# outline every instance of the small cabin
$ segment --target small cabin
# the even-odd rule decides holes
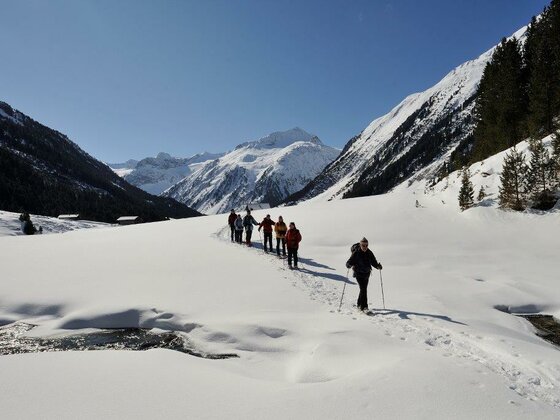
[[[63,220],[80,220],[80,215],[78,214],[62,214],[58,216],[58,219]]]
[[[120,225],[128,225],[142,223],[142,219],[138,216],[122,216],[117,219],[117,223]]]
[[[270,209],[271,207],[269,203],[250,203],[246,208],[246,209],[255,210]]]

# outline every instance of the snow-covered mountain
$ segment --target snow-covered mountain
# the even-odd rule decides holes
[[[103,163],[88,154],[62,133],[45,126],[13,108],[8,104],[0,101],[0,209],[8,211],[19,212],[23,210],[31,213],[54,216],[61,214],[79,214],[85,219],[109,222],[114,222],[119,217],[125,215],[138,215],[145,221],[163,220],[170,217],[174,218],[195,216],[200,214],[175,201],[151,195],[135,187],[119,177]]]
[[[178,158],[162,152],[155,157],[149,157],[138,161],[132,160],[119,164],[108,164],[114,171],[130,183],[154,195],[158,195],[197,169],[200,164],[210,160],[218,159],[225,153],[200,153],[188,158]]]
[[[194,172],[162,194],[194,207],[204,213],[219,213],[227,211],[231,208],[243,208],[249,203],[261,202],[276,205],[289,195],[301,189],[335,159],[339,151],[321,143],[318,137],[308,133],[298,127],[284,132],[276,132],[258,140],[241,144],[221,158],[207,162]]]
[[[460,145],[465,146],[471,142],[474,127],[473,112],[475,104],[475,96],[485,67],[492,56],[494,47],[477,58],[460,65],[444,77],[440,82],[423,92],[410,95],[387,114],[374,120],[363,131],[348,142],[339,157],[303,189],[289,198],[288,202],[296,202],[316,198],[320,200],[376,194],[387,192],[405,180],[431,177],[439,170],[451,153]],[[518,39],[523,40],[526,30],[526,26],[512,35]]]

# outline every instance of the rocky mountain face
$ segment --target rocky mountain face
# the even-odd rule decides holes
[[[486,65],[491,58],[494,47],[477,58],[460,65],[444,77],[439,83],[423,92],[410,95],[387,114],[375,120],[358,135],[350,139],[337,159],[326,167],[320,174],[301,190],[289,197],[286,202],[291,204],[310,199],[325,200],[385,193],[405,181],[436,176],[449,159],[451,153],[458,148],[467,148],[472,146],[474,125],[474,111],[477,89]],[[526,27],[512,35],[519,39],[524,37]]]
[[[289,195],[302,188],[340,154],[336,149],[326,146],[316,137],[299,128],[295,128],[287,131],[273,133],[256,141],[247,142],[239,145],[232,151],[218,159],[204,163],[194,172],[175,185],[164,192],[164,196],[171,197],[204,213],[220,213],[228,211],[232,208],[240,209],[251,203],[267,203],[273,206],[281,202]]]
[[[26,211],[32,213],[51,216],[67,213],[79,213],[83,218],[113,223],[119,216],[128,215],[140,216],[145,221],[163,220],[168,217],[176,218],[195,216],[199,213],[172,199],[153,196],[133,186],[115,174],[108,166],[89,155],[64,135],[37,122],[3,102],[0,102],[0,209],[15,212]]]
[[[151,194],[159,195],[164,191],[172,186],[197,169],[202,163],[219,158],[225,154],[221,153],[210,153],[204,152],[188,158],[181,158],[173,157],[166,153],[160,153],[155,157],[149,157],[138,161],[132,160],[119,164],[109,164],[113,171],[130,183],[138,187]]]

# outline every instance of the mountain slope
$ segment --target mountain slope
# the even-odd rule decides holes
[[[131,185],[119,177],[107,166],[86,153],[64,135],[43,125],[14,109],[4,102],[0,102],[0,209],[18,212],[24,210],[33,213],[54,216],[64,213],[80,213],[83,218],[113,223],[121,215],[139,215],[146,221],[162,220],[168,217],[179,218],[199,215],[199,213],[171,199],[152,196]]]
[[[151,157],[146,158],[139,161],[130,160],[122,164],[109,164],[112,170],[133,185],[138,187],[151,194],[158,195],[178,182],[198,168],[201,163],[211,160],[217,159],[224,155],[223,153],[216,154],[204,152],[193,156],[189,158],[179,158],[173,157],[166,153],[159,153],[155,158]]]
[[[244,208],[248,203],[261,202],[268,203],[274,206],[305,185],[339,154],[338,150],[323,145],[318,138],[298,128],[282,132],[277,132],[256,141],[241,144],[232,151],[219,159],[205,163],[196,171],[162,194],[173,198],[205,213],[218,213],[227,211],[231,208]]]
[[[417,174],[425,168],[437,161],[438,165],[432,166],[430,172],[422,171],[422,177],[433,177],[441,168],[453,150],[459,146],[468,147],[472,142],[472,134],[474,127],[473,113],[477,89],[485,66],[492,56],[494,47],[477,58],[460,65],[448,74],[438,83],[426,91],[410,95],[387,114],[375,120],[364,130],[348,142],[340,156],[333,162],[316,178],[303,189],[287,199],[289,204],[313,198],[324,200],[384,193]],[[513,35],[519,39],[523,38],[526,28],[522,28]]]

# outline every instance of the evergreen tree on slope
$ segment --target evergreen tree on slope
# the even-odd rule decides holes
[[[505,157],[501,176],[500,177],[501,185],[499,189],[499,197],[500,207],[520,211],[524,209],[526,204],[526,182],[527,166],[525,162],[524,154],[520,152],[514,147]]]
[[[554,206],[556,200],[552,194],[553,182],[552,164],[548,150],[545,147],[542,140],[531,140],[529,148],[531,152],[531,158],[530,165],[527,176],[527,191],[531,193],[532,207],[538,209],[547,210]]]
[[[462,171],[461,187],[458,198],[460,207],[462,211],[472,207],[474,204],[474,190],[472,182],[470,180],[470,172],[468,167],[464,167]]]
[[[558,131],[553,135],[552,146],[551,163],[550,167],[551,171],[551,176],[553,185],[556,189],[560,188],[560,132]]]
[[[476,161],[484,159],[515,144],[524,136],[526,131],[524,124],[527,106],[526,83],[526,78],[520,44],[515,38],[508,40],[504,38],[494,51],[491,61],[485,67],[478,91],[477,104],[475,110],[475,117],[477,124],[474,134],[475,139],[472,160]]]

